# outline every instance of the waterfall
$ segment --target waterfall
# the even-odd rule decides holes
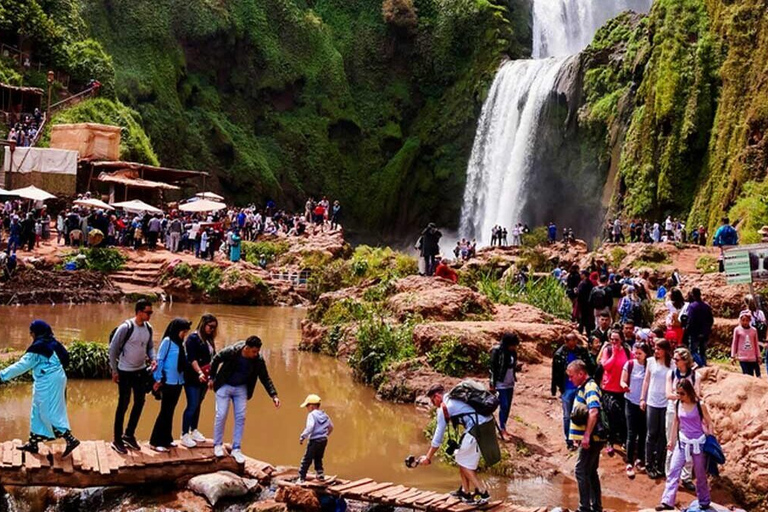
[[[645,12],[649,10],[652,0],[533,0],[533,60],[505,61],[498,71],[482,110],[468,167],[460,227],[460,235],[478,239],[480,246],[489,244],[491,228],[497,224],[510,228],[515,223],[522,222],[521,215],[526,202],[526,183],[530,175],[537,142],[536,135],[540,117],[551,96],[560,73],[573,57],[590,43],[596,32],[606,21],[626,10]]]

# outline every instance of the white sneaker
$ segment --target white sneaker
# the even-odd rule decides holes
[[[197,444],[192,438],[190,434],[185,434],[182,436],[181,443],[182,445],[187,448],[193,448],[197,446]]]
[[[220,458],[224,457],[225,453],[224,449],[222,445],[217,445],[215,446],[214,447],[214,453],[215,457]]]
[[[235,460],[238,464],[243,464],[246,462],[246,458],[240,449],[236,449],[232,450],[231,455]]]
[[[190,435],[192,440],[196,442],[204,442],[208,439],[198,430],[196,429],[192,431]]]
[[[162,453],[170,451],[168,449],[168,448],[161,446],[151,446],[151,447],[154,451]]]

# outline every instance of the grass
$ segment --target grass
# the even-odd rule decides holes
[[[703,255],[697,259],[695,266],[697,270],[704,274],[714,273],[719,271],[719,264],[717,258],[707,255]]]
[[[467,344],[462,343],[457,336],[451,336],[443,340],[432,348],[427,354],[427,359],[431,367],[438,372],[453,377],[463,377],[469,374],[486,371],[490,363],[490,356],[488,352],[482,351],[478,354],[474,353]]]
[[[261,255],[264,254],[268,262],[276,261],[279,257],[287,252],[289,248],[288,242],[282,241],[278,242],[266,241],[252,242],[244,241],[241,242],[243,254],[243,259],[251,263],[258,265]]]
[[[382,375],[392,363],[409,359],[416,357],[416,350],[412,338],[414,326],[420,322],[418,318],[409,318],[403,322],[395,322],[380,313],[372,313],[359,323],[356,334],[357,343],[355,351],[350,357],[348,362],[356,378],[367,384],[377,387]]]
[[[477,288],[479,292],[487,296],[492,302],[507,305],[518,303],[525,303],[536,307],[549,314],[562,319],[569,319],[571,314],[572,306],[570,301],[567,297],[564,289],[558,280],[550,276],[539,278],[530,278],[525,286],[520,286],[517,282],[497,280],[486,274],[477,284]]]
[[[76,252],[68,254],[66,257],[67,261],[76,261],[78,268],[106,272],[118,271],[122,269],[127,261],[127,257],[119,250],[114,248],[83,248]],[[82,254],[86,258],[76,259],[77,254]]]

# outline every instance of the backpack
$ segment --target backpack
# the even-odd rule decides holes
[[[461,382],[448,392],[447,396],[452,399],[464,402],[474,409],[477,414],[484,416],[491,416],[499,406],[499,399],[497,395],[491,392],[478,382],[470,379]]]
[[[605,288],[601,286],[593,288],[590,294],[590,302],[593,309],[604,309],[607,305],[607,297]]]
[[[123,323],[128,323],[128,330],[124,339],[120,343],[120,348],[118,352],[118,358],[122,353],[127,342],[129,340],[133,333],[135,326],[134,322],[130,319]],[[111,346],[114,340],[117,329],[123,324],[120,324],[111,331],[109,335],[109,346]],[[150,341],[153,336],[153,331],[151,326],[147,321],[146,325],[150,336]]]
[[[737,232],[731,225],[727,225],[723,227],[722,232],[720,238],[720,245],[738,245],[738,237]]]

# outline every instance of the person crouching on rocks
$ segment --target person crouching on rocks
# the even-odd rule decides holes
[[[449,421],[462,424],[465,429],[460,444],[453,454],[460,471],[461,487],[450,494],[466,503],[477,504],[484,504],[490,502],[490,498],[486,485],[476,476],[481,454],[477,439],[469,432],[476,424],[480,425],[493,421],[493,417],[478,414],[469,404],[448,397],[444,398],[445,390],[442,385],[438,384],[431,387],[426,395],[437,409],[437,424],[430,447],[426,455],[421,457],[419,461],[420,465],[430,465],[433,457],[442,443]]]
[[[35,320],[30,326],[30,331],[33,341],[19,361],[0,372],[0,382],[5,382],[32,370],[34,382],[33,389],[29,442],[17,449],[31,453],[38,453],[38,443],[62,437],[67,443],[61,458],[67,458],[80,443],[71,433],[66,407],[66,391],[67,379],[64,368],[69,362],[69,356],[66,349],[54,337],[51,327],[43,321]]]
[[[314,463],[316,478],[321,481],[325,479],[324,474],[323,459],[327,445],[328,437],[332,432],[334,428],[333,423],[327,414],[321,409],[321,398],[315,394],[309,394],[300,407],[308,410],[306,425],[304,431],[300,434],[299,443],[301,444],[308,439],[306,451],[300,465],[298,483],[303,483],[306,479],[309,466]]]

